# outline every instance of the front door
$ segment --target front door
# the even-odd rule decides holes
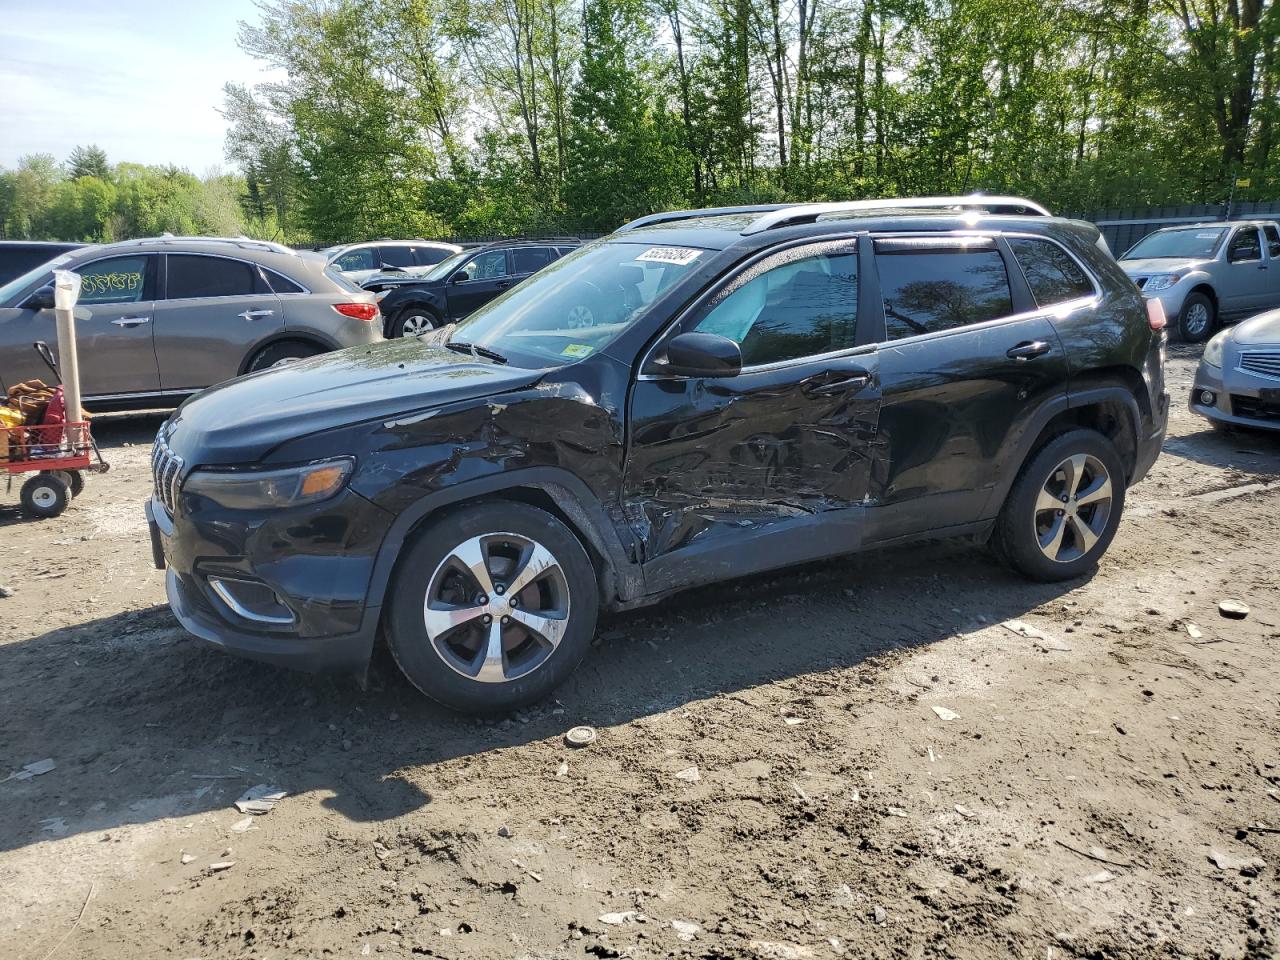
[[[854,240],[790,249],[755,262],[702,302],[667,336],[692,331],[717,334],[738,342],[744,356],[742,373],[726,378],[686,378],[661,374],[648,364],[634,385],[630,404],[630,438],[623,488],[623,510],[643,547],[646,588],[652,592],[856,550],[862,501],[867,491],[880,400],[875,346],[857,346],[858,262]]]
[[[1223,314],[1232,318],[1249,316],[1266,308],[1269,299],[1271,270],[1268,261],[1264,259],[1260,233],[1256,227],[1239,227],[1230,239],[1227,249],[1227,279],[1220,291]]]
[[[165,391],[199,389],[236,377],[258,345],[284,326],[283,307],[256,264],[222,256],[167,253],[167,275],[164,297],[157,303],[155,315],[155,346],[161,384]]]
[[[967,237],[914,236],[876,240],[875,261],[885,317],[880,356],[883,399],[879,430],[885,446],[882,470],[876,479],[876,539],[883,540],[982,520],[993,488],[1008,467],[1003,461],[1027,420],[1048,394],[1064,392],[1068,371],[1064,352],[1052,323],[1032,299],[1020,269],[993,238]]]
[[[492,250],[479,253],[455,272],[448,282],[447,293],[449,320],[455,321],[462,319],[509,288],[513,284],[507,252],[503,250]]]

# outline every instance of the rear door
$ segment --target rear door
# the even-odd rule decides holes
[[[1269,277],[1271,272],[1268,261],[1264,257],[1260,231],[1255,226],[1238,227],[1228,242],[1226,254],[1226,282],[1218,292],[1224,313],[1231,318],[1249,316],[1264,309],[1268,304],[1271,283]]]
[[[1053,324],[1035,302],[1008,245],[994,237],[918,235],[876,239],[875,261],[883,308],[880,355],[883,401],[879,424],[885,462],[874,494],[878,500],[876,539],[888,539],[982,520],[993,487],[1009,467],[1005,460],[1039,403],[1065,391],[1069,369]]]
[[[161,385],[164,390],[198,389],[238,376],[246,359],[256,347],[283,327],[283,306],[256,264],[234,258],[201,254],[167,253],[165,296],[157,303],[155,313],[155,347]]]
[[[515,247],[511,250],[513,279],[517,282],[543,268],[556,258],[554,248],[538,246]]]
[[[1262,309],[1270,309],[1280,307],[1280,229],[1273,225],[1267,224],[1262,227],[1264,252],[1268,266],[1265,299],[1262,305]]]
[[[508,251],[503,249],[480,252],[462,266],[447,283],[447,299],[450,320],[460,320],[510,287],[513,283]]]

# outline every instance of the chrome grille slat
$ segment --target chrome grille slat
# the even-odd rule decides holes
[[[1238,366],[1240,371],[1280,379],[1280,351],[1244,351],[1240,354]]]
[[[170,450],[162,434],[157,435],[152,454],[153,488],[154,498],[160,502],[171,515],[175,515],[181,483],[184,461]]]

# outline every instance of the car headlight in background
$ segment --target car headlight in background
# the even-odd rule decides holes
[[[283,508],[322,501],[336,494],[350,477],[354,464],[353,458],[338,458],[290,468],[258,471],[248,470],[237,471],[209,469],[200,469],[191,473],[182,487],[183,494],[206,497],[223,506],[232,509]]]
[[[1182,279],[1183,275],[1179,274],[1158,274],[1150,277],[1144,286],[1142,291],[1157,291],[1170,288],[1175,285]]]
[[[1202,362],[1209,366],[1220,369],[1222,365],[1225,343],[1230,331],[1222,331],[1207,342],[1202,358]]]

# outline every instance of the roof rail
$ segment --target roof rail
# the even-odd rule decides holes
[[[197,242],[230,244],[245,249],[256,249],[279,253],[296,254],[296,250],[285,245],[269,241],[255,240],[245,237],[176,236],[167,233],[160,236],[136,238],[118,242],[116,246],[139,245],[150,243],[190,243]]]
[[[822,216],[849,213],[872,212],[882,210],[915,210],[936,209],[977,210],[997,214],[1052,216],[1046,208],[1028,199],[1009,196],[990,196],[975,194],[966,196],[947,196],[870,200],[792,205],[765,212],[741,233],[748,235],[791,224],[813,222]]]
[[[796,206],[795,204],[758,204],[752,205],[669,211],[647,215],[636,219],[618,228],[616,232],[625,232],[642,227],[691,219],[724,215],[759,214]]]

